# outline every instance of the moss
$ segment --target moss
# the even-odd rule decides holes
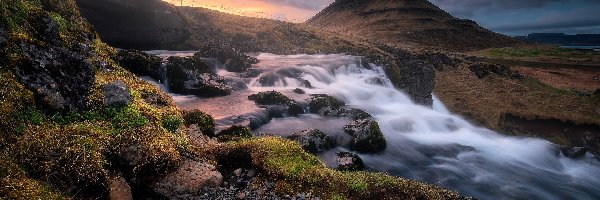
[[[290,98],[277,91],[269,91],[267,92],[261,92],[249,96],[248,99],[255,102],[255,103],[263,105],[287,105],[293,102]]]
[[[254,136],[250,129],[249,128],[244,126],[234,125],[227,129],[220,131],[217,135],[218,140],[221,142],[231,141],[235,141],[240,140],[246,138],[251,138]]]
[[[189,126],[190,125],[197,125],[200,130],[201,130],[203,134],[210,136],[214,136],[215,123],[213,118],[209,115],[201,111],[196,109],[191,111],[185,112],[184,117],[184,121],[185,125]]]
[[[333,97],[326,95],[320,94],[316,94],[318,95],[314,95],[309,104],[310,112],[315,113],[319,112],[322,108],[329,107],[333,108],[334,109],[338,109],[346,105],[345,104],[345,103]]]
[[[68,199],[52,189],[47,185],[43,183],[28,177],[26,173],[15,163],[10,159],[4,157],[0,157],[0,185],[3,185],[0,188],[0,198],[7,199]]]
[[[356,172],[342,172],[327,168],[314,156],[304,151],[299,144],[285,139],[273,137],[263,137],[254,139],[228,143],[220,147],[215,153],[219,154],[231,152],[249,152],[252,164],[264,172],[265,176],[277,179],[276,192],[283,194],[291,194],[303,192],[309,192],[322,195],[323,199],[461,199],[458,194],[438,187],[387,175],[382,173]]]
[[[0,127],[4,127],[0,129],[0,149],[7,144],[13,143],[18,134],[24,129],[25,124],[21,122],[18,116],[22,114],[24,109],[32,107],[34,104],[34,100],[33,93],[25,88],[23,85],[18,82],[13,74],[0,68],[0,92]]]
[[[172,115],[171,115],[164,118],[163,117],[162,124],[163,128],[164,128],[171,132],[176,132],[182,124],[182,120],[180,117]]]

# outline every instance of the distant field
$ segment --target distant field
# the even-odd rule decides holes
[[[479,56],[500,59],[510,59],[530,61],[557,62],[555,63],[570,63],[600,65],[600,52],[591,50],[585,50],[562,48],[551,46],[537,46],[535,47],[511,47],[491,49],[477,52],[474,52],[474,55]]]

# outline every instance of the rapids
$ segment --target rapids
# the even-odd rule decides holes
[[[307,95],[298,95],[291,92],[294,88],[301,88],[309,94],[325,93],[343,100],[350,106],[365,110],[376,118],[388,142],[387,150],[379,154],[359,154],[369,171],[386,172],[393,175],[439,185],[457,191],[463,195],[484,199],[600,199],[600,162],[589,154],[583,159],[573,159],[562,156],[557,145],[541,139],[505,136],[483,128],[474,126],[460,117],[449,112],[441,101],[434,97],[434,104],[432,108],[414,104],[407,95],[394,88],[381,68],[372,64],[364,65],[360,57],[341,55],[276,55],[263,53],[255,55],[261,62],[255,66],[262,72],[258,77],[244,79],[250,92],[242,91],[242,95],[221,98],[216,106],[226,108],[241,105],[240,112],[253,112],[258,108],[243,102],[249,93],[274,90],[279,91],[297,100],[307,99]],[[334,151],[344,150],[348,152],[347,139],[340,130],[345,122],[334,119],[326,119],[312,115],[303,115],[296,118],[273,119],[267,124],[257,129],[256,132],[269,132],[286,136],[296,131],[311,128],[318,128],[335,137],[341,146],[318,156],[330,166]],[[210,108],[211,100],[179,97],[178,103],[188,108],[205,106]],[[220,70],[218,74],[239,78],[239,75]],[[212,112],[219,112],[219,108]]]

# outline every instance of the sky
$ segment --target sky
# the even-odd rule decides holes
[[[497,32],[509,35],[525,35],[529,33],[551,33],[560,32],[569,34],[586,33],[600,33],[600,0],[432,0],[430,1],[456,17],[474,20],[484,27]],[[239,15],[270,18],[294,22],[302,22],[313,16],[328,5],[334,0],[183,0],[183,6],[198,6]],[[164,0],[178,5],[182,4],[180,0]]]

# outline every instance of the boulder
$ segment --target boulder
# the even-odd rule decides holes
[[[87,58],[90,52],[89,45],[80,43],[73,44],[70,48],[58,47],[51,46],[47,47],[40,47],[23,43],[22,46],[22,59],[15,63],[15,75],[27,88],[33,92],[41,107],[54,112],[61,112],[80,111],[86,108],[88,100],[89,94],[95,80],[95,75],[92,64]]]
[[[105,85],[103,86],[104,94],[104,105],[107,107],[123,107],[128,105],[131,103],[132,99],[129,88],[128,87],[124,82],[120,81],[116,81]]]
[[[299,88],[297,88],[293,90],[294,93],[299,94],[305,94],[305,91]]]
[[[560,150],[561,154],[566,157],[575,159],[580,158],[586,155],[588,151],[588,148],[582,147],[561,147]]]
[[[364,169],[364,164],[361,158],[356,154],[348,152],[338,152],[336,162],[337,160],[337,165],[336,169],[337,169],[341,171],[360,171]]]
[[[233,88],[227,83],[226,79],[213,73],[213,70],[200,56],[196,55],[190,58],[178,57],[169,57],[166,66],[168,83],[169,89],[173,92],[181,94],[188,94],[203,97],[208,97],[225,96],[231,94]]]
[[[176,171],[169,174],[152,184],[152,187],[155,192],[167,198],[176,198],[188,194],[196,194],[204,188],[217,188],[223,183],[223,177],[220,172],[218,172],[215,166],[201,162],[188,160],[183,163]]]
[[[331,112],[345,106],[345,103],[333,97],[327,95],[321,94],[315,94],[317,95],[312,95],[312,97],[309,103],[309,109],[311,113],[319,114],[323,115],[327,115]]]
[[[293,100],[279,92],[275,91],[270,91],[266,92],[260,92],[256,94],[253,94],[248,97],[249,100],[253,101],[258,104],[263,105],[287,105],[293,101]]]
[[[296,133],[289,137],[289,139],[294,140],[298,142],[302,145],[303,149],[313,154],[322,152],[329,149],[334,148],[336,143],[328,136],[319,130],[313,129],[305,130],[300,132]]]
[[[114,60],[122,67],[139,76],[148,76],[156,80],[160,80],[164,79],[163,74],[162,63],[162,59],[157,56],[148,54],[144,52],[137,50],[120,50],[116,56]]]
[[[345,132],[353,136],[352,146],[353,150],[364,153],[375,153],[380,152],[386,149],[387,145],[386,139],[381,131],[377,122],[372,118],[367,118],[365,119],[360,119],[352,121],[344,127]]]

